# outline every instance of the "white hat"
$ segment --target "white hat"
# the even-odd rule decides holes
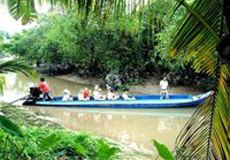
[[[62,93],[69,94],[70,94],[70,91],[66,89],[62,91],[64,92]]]

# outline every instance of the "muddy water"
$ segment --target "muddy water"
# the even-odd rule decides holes
[[[45,113],[55,118],[55,120],[71,130],[82,131],[87,131],[100,136],[104,136],[120,142],[133,148],[141,151],[148,150],[155,150],[150,141],[155,139],[165,144],[173,149],[175,140],[177,135],[195,110],[195,108],[181,109],[95,109],[73,108],[36,107],[28,107],[35,112]],[[6,86],[4,89],[4,95],[0,97],[0,100],[2,100],[10,102],[25,95],[29,90],[29,86],[32,86],[38,83],[38,79],[30,79],[21,75],[9,74],[6,77]],[[53,96],[61,95],[63,90],[67,88],[71,91],[72,95],[76,95],[81,88],[87,87],[92,89],[92,85],[81,85],[64,80],[55,78],[46,78],[47,83],[49,84],[52,91]],[[147,86],[136,86],[131,89],[132,93],[149,92],[157,92],[156,86],[149,85]],[[171,93],[185,93],[196,94],[196,92],[183,87],[171,87]]]

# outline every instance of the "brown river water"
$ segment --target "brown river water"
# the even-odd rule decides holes
[[[155,151],[155,149],[151,143],[151,139],[155,139],[164,144],[173,150],[176,137],[195,110],[195,108],[173,109],[97,109],[73,108],[38,107],[31,106],[28,108],[35,112],[45,113],[49,116],[53,117],[55,121],[72,130],[77,131],[85,131],[93,134],[111,139],[125,145],[138,151],[148,152]],[[10,102],[27,94],[29,90],[29,86],[39,83],[39,79],[31,79],[21,75],[13,74],[6,74],[6,85],[4,89],[4,95],[0,96],[0,100]],[[72,95],[76,95],[81,88],[87,87],[92,89],[92,85],[79,84],[57,78],[49,77],[51,78],[45,78],[52,91],[52,96],[60,96],[63,90],[67,89],[71,91]],[[139,85],[132,88],[130,93],[140,94],[152,92],[153,94],[158,92],[157,86],[152,85],[144,86]],[[197,94],[197,92],[189,90],[184,87],[171,87],[171,93]],[[23,102],[17,102],[19,105]]]

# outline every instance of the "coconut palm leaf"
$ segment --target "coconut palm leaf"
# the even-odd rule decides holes
[[[222,7],[220,2],[216,0],[212,0],[210,1],[206,0],[202,1],[198,0],[199,1],[195,1],[191,7],[184,2],[183,4],[192,12],[188,12],[184,18],[180,26],[176,29],[176,33],[174,34],[174,38],[170,52],[173,56],[181,52],[184,52],[185,58],[188,61],[196,59],[193,65],[194,69],[200,72],[204,72],[210,75],[214,74],[215,66],[214,64],[216,59],[216,43],[220,42],[220,38],[217,34],[220,27],[221,15],[221,11]],[[203,63],[207,61],[209,63]],[[187,50],[187,52],[183,51]]]
[[[22,24],[25,24],[31,21],[35,18],[37,18],[37,13],[35,8],[35,4],[34,0],[7,0],[7,5],[9,9],[10,14],[12,15],[14,19],[19,20],[17,19],[21,18]]]
[[[230,78],[230,65],[223,65],[221,69],[221,75],[219,82],[218,95],[209,99],[203,104],[202,104],[189,121],[179,135],[176,141],[177,159],[209,159],[207,158],[214,159],[230,159],[229,128],[229,118],[230,90],[229,86]]]
[[[4,91],[3,90],[3,84],[5,84],[5,77],[2,75],[0,75],[0,92]]]
[[[221,70],[221,77],[219,83],[218,95],[211,98],[202,105],[199,108],[194,114],[179,135],[176,142],[177,149],[177,159],[186,159],[184,158],[193,159],[229,159],[230,148],[229,141],[229,103],[230,105],[229,96],[229,84],[226,83],[227,81],[230,82],[230,66],[224,65]]]
[[[224,1],[214,0],[195,0],[193,4],[190,6],[183,1],[179,1],[179,6],[183,6],[188,9],[188,12],[181,22],[176,31],[174,37],[170,50],[171,55],[182,54],[184,55],[186,61],[191,61],[196,71],[205,73],[216,78],[216,86],[212,86],[215,94],[203,104],[199,108],[194,114],[179,135],[176,142],[177,159],[230,159],[230,145],[229,141],[230,137],[230,125],[229,121],[230,113],[230,64],[224,64],[220,62],[216,49],[216,45],[219,43],[223,36],[229,33],[229,29],[227,25],[227,20],[224,15],[223,17]]]
[[[2,75],[1,74],[5,74],[9,72],[20,73],[24,74],[25,75],[30,77],[31,76],[35,77],[36,75],[36,73],[33,67],[28,65],[27,63],[26,65],[26,63],[19,60],[12,60],[8,61],[0,62],[0,93],[2,93],[3,89],[3,86],[5,82],[4,76]]]

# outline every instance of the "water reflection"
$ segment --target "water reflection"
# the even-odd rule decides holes
[[[156,139],[161,142],[164,143],[173,149],[174,143],[176,136],[182,128],[191,115],[194,109],[181,109],[184,111],[179,111],[175,109],[167,111],[163,109],[159,110],[143,110],[113,109],[86,109],[82,108],[75,109],[71,108],[35,107],[30,107],[33,111],[45,113],[51,115],[56,118],[57,122],[61,123],[66,127],[78,131],[89,131],[97,135],[104,136],[111,138],[130,146],[140,149],[146,148],[150,150],[154,149],[150,141],[153,139]],[[86,112],[84,111],[89,110]]]
[[[4,86],[3,95],[0,96],[0,100],[3,100],[7,102],[10,102],[21,97],[25,96],[25,94],[27,94],[29,90],[29,88],[28,86],[33,84],[33,81],[30,81],[32,80],[24,76],[18,76],[18,75],[14,73],[10,73],[6,75],[5,74],[6,85]]]

